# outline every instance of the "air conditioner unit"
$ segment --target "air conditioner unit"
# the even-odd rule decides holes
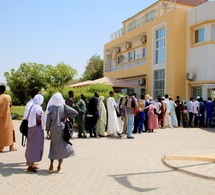
[[[142,38],[141,36],[141,42],[144,43],[147,41],[147,36],[143,36]]]
[[[118,59],[119,63],[122,63],[125,58],[125,56],[123,55],[119,55]]]
[[[120,47],[116,47],[115,50],[116,53],[118,53],[122,50],[121,49]]]
[[[127,42],[125,46],[125,49],[127,49],[131,48],[131,43],[129,42]]]
[[[196,78],[196,74],[193,72],[187,72],[186,75],[187,80],[194,80]]]
[[[141,85],[146,85],[146,79],[144,78],[140,79],[138,79],[138,84]]]

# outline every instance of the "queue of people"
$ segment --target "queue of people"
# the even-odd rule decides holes
[[[115,95],[114,91],[110,91],[107,100],[107,107],[104,105],[105,97],[99,94],[99,92],[95,92],[93,97],[89,101],[88,106],[85,101],[86,99],[86,94],[81,94],[80,99],[75,103],[73,90],[68,92],[68,98],[64,99],[61,93],[55,93],[50,99],[46,107],[46,111],[43,113],[44,97],[40,94],[38,89],[33,89],[30,94],[32,99],[26,105],[23,119],[28,119],[28,135],[25,156],[28,167],[26,172],[37,172],[38,166],[38,162],[42,160],[44,145],[44,130],[47,134],[46,137],[50,142],[50,146],[48,158],[50,159],[50,164],[48,170],[51,174],[55,169],[53,161],[57,160],[58,164],[55,171],[60,172],[62,169],[63,159],[76,155],[75,154],[73,147],[63,139],[63,130],[67,120],[74,124],[74,119],[78,118],[78,138],[88,138],[86,129],[88,128],[89,132],[89,138],[109,137],[116,138],[122,138],[122,136],[127,136],[127,139],[133,139],[132,134],[147,132],[152,132],[156,129],[172,128],[176,128],[181,126],[186,127],[211,127],[215,124],[213,123],[214,107],[214,103],[210,97],[204,103],[202,98],[198,96],[194,99],[191,97],[189,102],[181,101],[178,95],[175,101],[167,94],[160,96],[155,100],[148,94],[142,94],[138,100],[135,92],[125,97],[121,94],[115,102]],[[1,128],[0,133],[0,152],[2,152],[5,146],[9,146],[9,151],[17,151],[14,147],[15,138],[15,134],[10,112],[10,108],[12,104],[11,97],[5,94],[5,86],[0,85],[0,124]]]

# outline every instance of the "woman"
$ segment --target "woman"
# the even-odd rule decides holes
[[[37,94],[33,99],[33,104],[30,109],[29,111],[28,122],[28,128],[29,126],[28,132],[27,143],[25,156],[26,158],[28,167],[27,172],[37,172],[37,167],[35,167],[33,163],[41,161],[43,155],[44,143],[44,133],[43,129],[44,125],[43,120],[43,113],[42,106],[44,99],[44,98],[41,94]]]
[[[154,102],[152,100],[149,106],[148,113],[148,128],[149,132],[153,132],[154,129],[158,129],[159,128],[158,123],[158,116],[159,115],[155,114],[154,110],[157,108],[154,106]]]
[[[175,111],[176,106],[177,106],[175,102],[173,100],[171,96],[169,96],[170,111],[171,121],[172,126],[174,127],[178,127],[178,123],[177,118]]]
[[[64,131],[63,130],[65,126],[65,121],[67,117],[74,119],[78,114],[78,112],[72,108],[66,105],[61,93],[58,92],[52,96],[48,103],[46,111],[46,120],[45,125],[46,123],[47,139],[51,140],[50,144],[49,157],[50,161],[49,172],[53,172],[54,167],[53,166],[54,160],[58,160],[58,163],[57,172],[61,172],[61,166],[64,158],[66,158],[70,157],[74,155],[74,150],[72,146],[65,141],[64,142],[63,135]]]
[[[145,114],[144,109],[145,111],[145,96],[142,94],[140,99],[138,103],[138,115],[139,119],[138,123],[138,127],[137,130],[138,128],[138,133],[142,133],[145,129],[144,124]]]
[[[121,94],[118,98],[117,103],[117,107],[116,109],[118,114],[117,115],[118,122],[119,124],[119,133],[122,133],[123,131],[124,124],[124,120],[125,116],[123,112],[123,102],[124,98]]]
[[[9,151],[15,151],[18,149],[14,148],[15,136],[14,128],[11,116],[10,109],[12,105],[11,95],[4,94],[6,88],[4,85],[0,85],[0,152],[2,152],[5,146],[9,146]]]
[[[97,135],[100,137],[105,137],[105,133],[107,121],[107,112],[105,107],[104,102],[105,97],[104,96],[100,96],[98,99],[99,103],[99,108],[100,114],[99,118],[97,122]]]

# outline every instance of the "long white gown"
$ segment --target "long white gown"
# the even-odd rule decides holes
[[[109,135],[113,134],[114,136],[118,136],[117,132],[119,132],[120,131],[117,117],[115,107],[117,107],[117,103],[115,101],[113,97],[109,97],[107,100],[107,105],[108,115],[108,119],[107,134]]]

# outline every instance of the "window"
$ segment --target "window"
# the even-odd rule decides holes
[[[213,25],[213,40],[215,40],[215,25]]]
[[[154,73],[154,98],[157,98],[159,95],[162,96],[165,94],[165,69],[161,69],[159,70],[155,70]]]
[[[194,39],[195,43],[203,42],[204,40],[204,28],[200,28],[200,29],[195,30]]]
[[[196,98],[194,97],[198,96],[202,97],[202,86],[192,86],[192,97]]]
[[[145,47],[143,47],[143,58],[147,57],[147,48]]]
[[[166,33],[165,32],[165,27],[162,28],[156,31],[156,45],[155,62],[156,64],[165,62],[166,51],[165,40]]]
[[[131,51],[133,52],[129,52],[129,61],[135,60],[135,51]]]

